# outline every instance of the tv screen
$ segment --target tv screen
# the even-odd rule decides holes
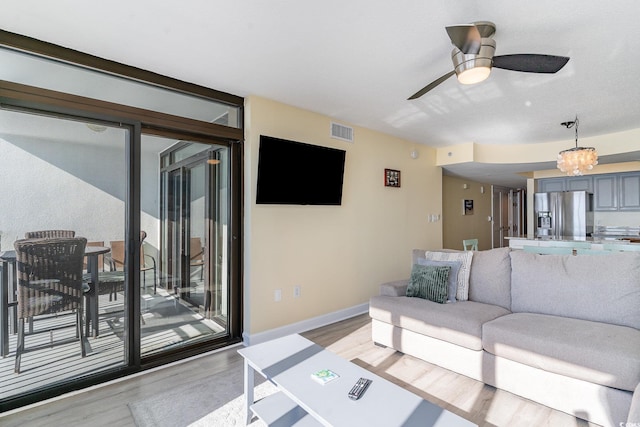
[[[260,140],[257,181],[256,204],[329,205],[341,205],[344,169],[346,151],[261,135]]]

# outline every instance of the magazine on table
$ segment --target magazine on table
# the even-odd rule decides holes
[[[321,384],[325,384],[338,378],[339,378],[339,375],[329,369],[322,369],[311,374],[311,378],[315,380],[317,382]]]

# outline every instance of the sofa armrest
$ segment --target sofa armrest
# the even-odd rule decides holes
[[[405,296],[407,289],[409,280],[407,279],[397,281],[384,283],[380,285],[380,295],[383,296],[395,296],[393,297]]]
[[[630,409],[627,420],[627,425],[640,425],[640,384],[638,384],[635,389],[633,394],[632,401]]]

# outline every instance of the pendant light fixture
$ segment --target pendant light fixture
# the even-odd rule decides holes
[[[579,121],[577,115],[574,121],[564,122],[560,124],[568,129],[575,126],[575,147],[573,148],[561,151],[558,155],[557,162],[557,167],[563,172],[570,176],[578,176],[583,175],[583,171],[592,170],[594,166],[598,164],[598,154],[594,147],[578,147],[578,131]]]

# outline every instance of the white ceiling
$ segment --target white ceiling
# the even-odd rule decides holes
[[[523,2],[504,0],[405,0],[398,2],[375,0],[301,0],[241,1],[193,0],[186,2],[111,0],[108,4],[78,0],[39,1],[35,0],[3,0],[0,28],[241,96],[257,95],[327,115],[337,120],[436,147],[472,142],[479,144],[526,144],[566,140],[570,149],[575,134],[559,124],[580,116],[580,138],[640,128],[640,24],[640,2],[634,0],[599,1],[595,0],[542,0]],[[556,74],[534,74],[495,69],[487,81],[471,86],[459,85],[454,76],[418,100],[406,101],[411,94],[452,69],[450,54],[452,48],[444,26],[489,20],[496,24],[496,54],[533,53],[570,56],[568,64]],[[470,164],[451,167],[449,172],[495,184],[514,185],[519,180],[511,172],[555,168],[552,158],[550,163],[511,166]],[[635,152],[614,160],[638,160],[640,153]],[[614,157],[601,159],[601,163],[613,161]]]

